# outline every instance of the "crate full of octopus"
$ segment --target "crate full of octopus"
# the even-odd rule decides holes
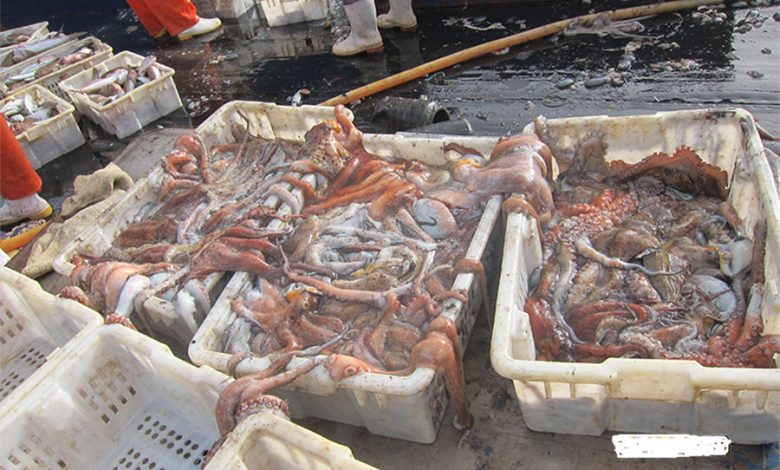
[[[523,210],[509,216],[492,349],[492,363],[499,373],[513,380],[527,426],[540,431],[597,435],[606,430],[727,435],[734,442],[751,444],[777,441],[780,437],[780,372],[777,361],[780,350],[780,238],[778,195],[751,115],[741,110],[698,110],[616,118],[594,117],[551,120],[538,119],[528,128],[538,134],[561,169],[553,185],[554,203],[542,217]]]
[[[263,272],[268,266],[264,253],[284,231],[265,227],[271,221],[288,219],[296,208],[285,180],[288,168],[297,157],[299,145],[285,129],[288,118],[286,112],[273,108],[262,116],[263,121],[273,124],[277,131],[264,134],[267,138],[250,139],[245,126],[234,126],[235,140],[207,141],[207,146],[196,133],[181,136],[161,158],[161,164],[146,177],[136,182],[113,208],[99,217],[95,229],[86,230],[64,248],[52,265],[59,274],[69,277],[72,284],[63,294],[80,300],[112,319],[125,323],[129,320],[150,335],[174,341],[184,348],[189,342],[233,271]],[[319,121],[332,116],[332,109],[316,108],[306,113],[310,120]]]
[[[304,176],[287,180],[302,197],[301,210],[277,245],[267,250],[270,267],[265,273],[242,273],[233,277],[193,340],[188,351],[193,362],[240,376],[243,389],[232,390],[233,399],[226,399],[225,422],[229,429],[231,413],[239,412],[255,390],[268,390],[269,378],[278,377],[276,394],[288,401],[292,417],[313,416],[364,427],[375,434],[428,443],[435,440],[449,396],[455,412],[455,426],[468,427],[472,422],[463,380],[462,359],[469,332],[486,296],[486,268],[482,265],[505,195],[516,191],[529,193],[528,208],[542,208],[551,198],[547,180],[548,163],[536,150],[539,140],[528,134],[506,145],[493,138],[411,138],[362,134],[341,108],[336,107],[336,120],[315,124],[305,136],[305,145],[324,149],[296,162],[294,168]],[[206,121],[200,129],[206,139],[214,129],[230,129],[231,113],[256,114],[254,103],[236,103]],[[293,382],[292,370],[301,374]]]

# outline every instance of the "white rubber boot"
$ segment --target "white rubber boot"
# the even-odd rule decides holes
[[[219,18],[199,18],[199,20],[191,27],[179,33],[177,36],[180,41],[188,40],[194,37],[210,33],[217,30],[223,26]]]
[[[363,52],[372,53],[378,53],[383,51],[383,41],[377,27],[376,9],[373,0],[359,0],[357,2],[344,6],[350,25],[351,30],[347,38],[334,44],[332,51],[334,55],[341,56],[352,56]]]
[[[390,9],[387,14],[380,15],[377,19],[377,24],[379,28],[386,29],[398,27],[407,32],[416,31],[417,27],[417,20],[412,9],[412,0],[389,0]]]
[[[0,208],[0,226],[7,225],[29,219],[39,219],[48,217],[52,213],[52,209],[48,202],[40,197],[37,193],[17,200],[4,200],[4,204]]]

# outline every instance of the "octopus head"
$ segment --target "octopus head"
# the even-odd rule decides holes
[[[173,148],[184,151],[185,152],[197,159],[203,158],[206,154],[205,146],[197,135],[186,134],[179,137],[175,142]]]
[[[331,177],[335,176],[343,167],[347,159],[349,154],[336,136],[343,132],[339,123],[333,120],[328,120],[314,126],[305,135],[305,144],[299,153],[318,165],[318,167]]]
[[[340,381],[346,378],[351,377],[370,370],[370,366],[369,366],[358,359],[353,357],[339,354],[334,354],[329,356],[324,365],[332,381]]]
[[[311,292],[303,288],[289,290],[285,295],[287,302],[292,306],[294,310],[301,312],[311,312],[316,308],[317,302],[316,296]]]

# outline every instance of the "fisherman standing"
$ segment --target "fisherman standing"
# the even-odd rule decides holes
[[[415,31],[417,27],[417,20],[412,9],[411,0],[389,0],[390,8],[388,13],[376,17],[376,8],[373,0],[344,0],[344,8],[350,24],[350,33],[348,37],[334,44],[332,51],[336,56],[352,56],[363,52],[372,53],[378,53],[383,51],[383,41],[378,28],[388,29],[398,27],[403,31]]]

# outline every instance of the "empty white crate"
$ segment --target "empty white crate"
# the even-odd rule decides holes
[[[321,20],[327,17],[328,13],[328,4],[327,0],[258,0],[262,9],[265,19],[271,27],[296,23]]]
[[[5,267],[0,267],[0,398],[2,404],[13,403],[24,397],[26,391],[46,377],[56,366],[61,347],[70,341],[78,342],[87,334],[104,322],[99,314],[72,300],[58,298],[44,291],[37,282]]]
[[[9,101],[20,98],[26,95],[32,95],[39,103],[44,101],[57,103],[57,109],[61,111],[52,117],[38,123],[17,136],[17,140],[35,169],[85,144],[85,140],[75,119],[74,108],[71,104],[42,87],[37,85],[23,89],[0,102],[0,108]]]
[[[777,442],[780,437],[780,369],[707,368],[691,361],[611,358],[599,364],[536,361],[534,341],[527,314],[523,310],[527,295],[527,281],[531,272],[541,263],[541,246],[535,223],[522,214],[510,214],[508,218],[491,349],[491,361],[497,372],[513,381],[525,422],[531,430],[557,433],[599,435],[605,431],[726,435],[732,442],[746,444]],[[525,130],[537,133],[551,148],[558,161],[570,162],[579,143],[596,133],[603,133],[607,151],[606,158],[635,162],[655,152],[673,153],[681,145],[692,147],[702,159],[727,171],[730,178],[730,201],[743,221],[746,235],[750,236],[757,219],[766,219],[768,226],[766,249],[764,301],[762,313],[765,334],[780,334],[780,204],[752,117],[744,110],[694,110],[612,118],[601,116],[549,120],[539,119]]]
[[[85,47],[93,48],[94,54],[80,61],[60,68],[49,74],[26,83],[14,89],[9,89],[8,94],[14,93],[33,85],[43,86],[56,95],[70,101],[68,95],[58,87],[60,82],[105,60],[113,55],[113,48],[92,36],[80,40],[72,41],[52,49],[44,54],[60,59]],[[0,75],[0,82],[7,77],[11,77],[23,71],[30,63],[26,62],[6,69]]]
[[[277,470],[370,470],[375,468],[355,459],[349,448],[332,442],[313,432],[277,415],[261,413],[250,416],[241,421],[228,437],[206,467],[211,470],[227,469],[246,470],[262,469]]]
[[[254,0],[193,0],[193,3],[196,7],[199,15],[203,17],[212,17],[216,16],[225,19],[234,19],[240,17],[255,5]]]
[[[21,400],[11,406],[3,402],[0,406],[0,427],[4,430],[0,443],[0,466],[6,469],[37,468],[77,469],[92,468],[198,468],[205,454],[219,436],[215,416],[215,407],[219,391],[230,379],[208,368],[197,368],[175,357],[165,345],[120,325],[106,325],[94,331],[78,344],[63,350],[63,359],[53,371]]]
[[[121,97],[103,106],[92,101],[85,95],[75,91],[98,79],[107,72],[120,67],[138,67],[145,57],[128,51],[124,51],[111,58],[60,83],[60,88],[69,96],[79,113],[87,117],[109,133],[122,139],[140,130],[146,125],[180,108],[182,104],[173,79],[175,71],[171,68],[159,63],[157,65],[162,73],[160,77],[138,87]]]
[[[410,376],[399,376],[363,373],[338,382],[333,381],[321,365],[298,379],[294,385],[274,392],[289,401],[293,419],[309,416],[365,427],[374,434],[431,444],[436,438],[447,403],[443,379],[430,368],[418,368]],[[276,137],[302,141],[306,131],[333,112],[331,107],[311,106],[292,107],[253,102],[232,102],[220,108],[197,129],[207,146],[219,142],[235,142],[230,130],[234,124],[245,125],[238,112],[249,118],[251,134],[268,139]],[[229,303],[253,278],[245,273],[236,273],[230,281],[199,329],[189,347],[189,356],[195,364],[208,366],[226,372],[230,354],[222,352],[223,335],[236,317]],[[364,134],[364,144],[368,150],[380,156],[418,160],[425,163],[441,165],[453,157],[443,150],[447,144],[457,143],[489,155],[498,138],[478,137],[423,138]],[[482,299],[475,276],[469,273],[458,274],[452,288],[470,293],[467,305],[451,298],[443,304],[443,314],[456,321],[465,348],[480,308]],[[496,196],[487,203],[482,218],[466,253],[468,259],[491,261],[496,244],[491,239],[500,211],[501,198]],[[263,370],[269,366],[269,357],[253,357],[241,362],[237,369],[241,375]],[[289,367],[293,367],[302,359],[294,359]]]

